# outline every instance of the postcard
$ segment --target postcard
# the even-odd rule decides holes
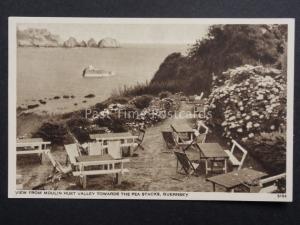
[[[138,199],[161,200],[210,200],[291,202],[293,194],[293,113],[294,91],[294,19],[249,19],[121,18],[73,18],[9,17],[9,143],[8,198]]]

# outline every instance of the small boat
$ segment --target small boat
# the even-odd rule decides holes
[[[85,78],[98,78],[114,76],[115,74],[115,73],[111,71],[107,71],[99,69],[96,68],[91,65],[89,66],[83,70],[83,72],[82,76]]]

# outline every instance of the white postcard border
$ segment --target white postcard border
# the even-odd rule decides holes
[[[8,104],[8,198],[31,198],[86,199],[130,199],[141,200],[145,199],[154,200],[208,200],[251,201],[266,201],[291,202],[293,198],[293,127],[294,105],[294,56],[295,34],[295,19],[289,18],[250,18],[216,18],[212,19],[206,18],[197,18],[192,19],[188,18],[110,18],[69,18],[47,17],[9,17],[9,46],[8,59],[9,65],[8,72],[8,85],[9,89]],[[286,171],[287,175],[286,180],[287,190],[286,194],[241,193],[205,192],[165,192],[143,191],[58,191],[37,191],[25,190],[16,191],[16,96],[16,52],[17,48],[16,43],[16,29],[18,23],[66,23],[89,24],[112,24],[116,23],[121,24],[214,24],[288,24],[288,44],[287,95],[287,148]]]

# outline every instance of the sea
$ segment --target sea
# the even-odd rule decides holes
[[[29,105],[34,105],[39,104],[39,106],[31,111],[58,113],[67,112],[82,108],[88,107],[98,102],[105,100],[113,93],[117,93],[119,89],[125,86],[130,86],[151,80],[160,65],[168,55],[174,52],[180,52],[185,55],[189,46],[185,44],[176,45],[152,44],[130,44],[117,48],[49,48],[19,47],[17,50],[17,106],[25,108]],[[114,72],[115,76],[103,78],[83,78],[82,73],[85,67],[91,65],[97,68]],[[92,98],[84,98],[90,94],[96,95]],[[56,96],[60,99],[54,99]],[[41,99],[44,104],[40,103]]]

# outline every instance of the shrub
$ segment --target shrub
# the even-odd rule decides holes
[[[210,124],[226,138],[233,139],[247,143],[247,149],[268,168],[274,170],[282,172],[285,162],[286,143],[284,138],[277,134],[274,136],[275,131],[284,130],[286,126],[286,84],[284,80],[284,75],[278,70],[261,66],[254,66],[247,65],[233,69],[230,69],[223,73],[223,80],[218,79],[211,94],[208,99],[207,109],[211,116],[208,120]]]
[[[97,119],[96,124],[100,127],[106,127],[113,132],[123,132],[128,131],[125,128],[124,123],[125,125],[125,121],[124,121],[116,116],[111,116],[111,118],[105,117],[106,118],[101,118]]]
[[[269,133],[263,132],[253,140],[248,140],[245,142],[246,148],[250,150],[253,155],[263,163],[264,167],[270,170],[274,171],[274,173],[281,173],[286,171],[286,136],[284,133],[274,132]]]
[[[88,120],[84,118],[77,116],[79,117],[75,116],[66,122],[70,130],[73,134],[78,140],[80,143],[87,142],[89,139],[89,134],[86,129],[90,124]]]
[[[103,103],[98,103],[94,106],[95,110],[97,110],[99,112],[103,110],[107,107],[107,105]]]
[[[172,93],[168,91],[163,91],[161,92],[160,92],[158,96],[159,96],[160,99],[166,98],[172,95]]]
[[[52,123],[46,122],[48,123],[43,123],[41,127],[39,128],[37,132],[33,134],[33,137],[36,138],[42,138],[47,141],[51,141],[54,144],[63,144],[65,139],[65,135],[67,134],[67,131],[65,127],[61,124]]]
[[[139,109],[143,109],[149,106],[150,103],[153,98],[152,96],[148,95],[144,95],[136,97],[133,101],[134,105]]]
[[[109,99],[111,103],[117,103],[124,104],[128,103],[129,99],[128,97],[120,96],[116,96],[118,97],[114,97],[110,99]]]

